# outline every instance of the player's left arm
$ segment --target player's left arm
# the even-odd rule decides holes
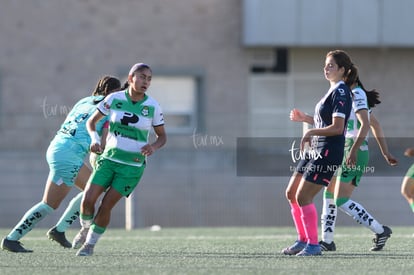
[[[150,156],[151,155],[157,150],[164,146],[167,140],[167,136],[165,130],[164,125],[160,125],[158,126],[154,126],[154,131],[156,135],[156,140],[151,144],[147,144],[141,148],[141,153],[146,156]]]
[[[372,133],[376,140],[385,159],[389,165],[394,166],[398,164],[398,160],[390,153],[388,147],[383,130],[378,120],[374,115],[372,112],[370,115],[370,125]]]

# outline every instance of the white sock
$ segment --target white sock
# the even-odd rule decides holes
[[[92,219],[88,220],[84,220],[84,219],[80,217],[80,223],[82,227],[82,229],[89,229],[91,226],[93,221]]]
[[[372,231],[377,234],[380,234],[384,232],[383,226],[370,214],[365,210],[363,206],[356,202],[352,200],[349,200],[339,207],[341,210],[353,218],[358,223],[363,225],[368,228]]]
[[[329,244],[334,241],[334,233],[337,214],[337,208],[335,204],[335,202],[333,198],[325,198],[324,196],[323,200],[323,204],[321,216],[321,223],[322,241],[323,241]]]
[[[85,242],[85,244],[95,245],[99,239],[102,235],[102,234],[94,232],[92,229],[93,228],[90,228],[87,235]]]

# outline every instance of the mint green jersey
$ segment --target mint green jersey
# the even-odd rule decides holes
[[[86,128],[86,122],[89,117],[95,112],[99,101],[103,100],[103,96],[90,96],[82,99],[78,101],[67,115],[65,120],[62,124],[55,137],[55,139],[69,139],[76,143],[80,144],[84,149],[86,154],[89,150],[91,139],[89,134]],[[96,127],[97,132],[101,134],[104,123],[107,121],[107,118],[100,120]]]
[[[101,113],[109,118],[109,131],[104,152],[102,153],[102,157],[116,162],[134,166],[142,166],[146,159],[141,153],[141,148],[148,143],[149,133],[153,127],[164,125],[164,120],[161,107],[155,99],[147,95],[145,95],[143,100],[133,103],[126,89],[109,95],[98,105],[98,109]]]

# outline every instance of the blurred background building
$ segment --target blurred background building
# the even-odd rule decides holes
[[[148,93],[158,99],[164,110],[168,135],[167,145],[150,158],[147,170],[133,197],[134,227],[144,227],[156,224],[167,227],[194,226],[292,226],[289,207],[284,195],[290,172],[285,169],[291,162],[289,149],[293,138],[301,138],[302,125],[289,121],[289,112],[294,106],[311,114],[318,99],[329,89],[322,73],[326,52],[335,49],[345,49],[359,68],[362,81],[368,89],[377,88],[383,101],[374,111],[381,122],[393,153],[401,162],[397,168],[386,167],[376,145],[372,146],[371,166],[377,168],[375,173],[366,176],[354,196],[382,222],[392,225],[412,225],[412,213],[400,194],[401,181],[412,160],[403,157],[405,146],[414,145],[413,135],[412,102],[414,43],[413,1],[407,0],[314,0],[310,1],[292,0],[91,0],[43,1],[3,0],[0,6],[0,163],[1,180],[0,207],[0,227],[12,227],[26,209],[41,199],[48,171],[45,155],[47,147],[65,116],[77,100],[90,94],[98,79],[107,73],[125,79],[130,66],[137,62],[145,62],[153,67],[154,79]],[[244,159],[239,156],[241,138],[248,138],[263,155],[277,162],[268,162],[266,157]],[[125,206],[123,201],[115,208],[110,227],[123,227],[125,222]],[[54,224],[68,203],[68,197],[56,212],[41,223],[44,228]],[[257,169],[266,166],[265,173],[243,173],[248,168]],[[339,217],[338,224],[353,225],[353,221],[346,217]],[[255,138],[271,138],[269,144]],[[69,198],[78,192],[73,190]]]

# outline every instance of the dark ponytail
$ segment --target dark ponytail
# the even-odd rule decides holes
[[[352,63],[344,79],[345,83],[348,87],[352,87],[353,84],[357,81],[358,77],[358,70],[356,66]]]
[[[127,80],[122,87],[121,90],[124,90],[128,88],[129,87],[129,83],[128,80]]]
[[[366,89],[365,88],[359,78],[358,77],[356,82],[359,87],[366,93],[368,103],[368,107],[371,108],[372,108],[381,103],[381,102],[379,99],[379,93],[374,89],[369,91]]]
[[[339,68],[344,68],[344,81],[346,85],[350,87],[355,83],[358,76],[358,71],[357,67],[353,64],[350,57],[345,51],[341,50],[334,50],[327,53],[327,57],[332,56]]]
[[[93,100],[95,105],[96,104],[103,100],[103,99],[105,97],[109,94],[120,89],[121,85],[121,83],[119,79],[115,77],[111,76],[103,76],[98,82],[92,94],[94,96],[99,96],[99,95],[103,96],[103,98]]]

